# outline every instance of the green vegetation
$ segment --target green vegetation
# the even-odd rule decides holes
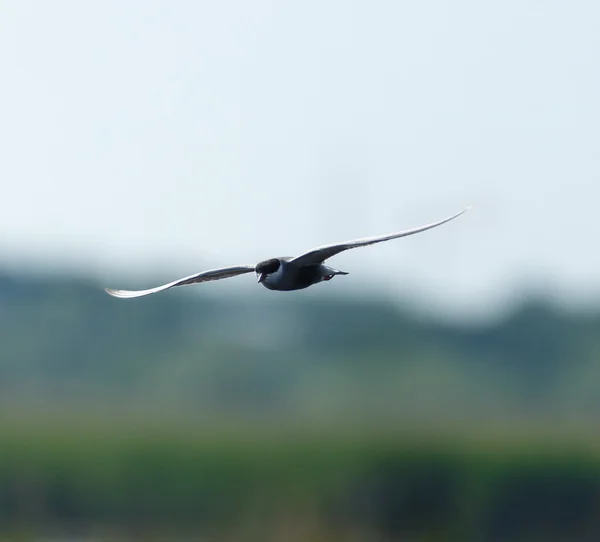
[[[435,423],[441,416],[468,423],[502,419],[511,422],[595,423],[600,408],[600,314],[568,314],[549,304],[528,302],[500,322],[476,327],[428,321],[385,301],[294,295],[227,296],[221,292],[219,298],[198,297],[200,289],[168,292],[164,295],[128,301],[109,298],[98,285],[72,279],[18,279],[0,275],[0,388],[2,400],[12,411],[56,408],[153,412],[203,418],[253,416],[262,419],[374,423]]]
[[[341,540],[351,532],[370,532],[371,541],[406,535],[411,540],[530,540],[533,532],[539,540],[562,539],[594,540],[600,529],[600,448],[590,443],[585,448],[506,440],[500,448],[495,442],[457,439],[441,440],[406,433],[392,436],[343,433],[314,435],[279,430],[226,433],[161,430],[142,430],[126,433],[100,425],[71,432],[72,426],[56,426],[4,428],[0,458],[0,522],[6,530],[47,530],[59,521],[63,527],[92,534],[95,530],[133,532],[146,527],[164,533],[247,533],[256,531],[265,536],[291,524],[306,536],[307,527],[327,540]]]
[[[600,407],[600,313],[569,314],[549,304],[530,301],[498,323],[472,326],[429,321],[384,301],[294,295],[210,298],[191,290],[125,302],[108,297],[97,285],[74,279],[0,277],[0,536],[33,541],[35,533],[73,533],[87,539],[107,539],[111,533],[142,540],[204,535],[213,540],[591,540],[600,540],[600,440],[595,429]]]

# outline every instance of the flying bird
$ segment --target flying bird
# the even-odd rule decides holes
[[[254,272],[257,277],[257,281],[269,290],[284,291],[300,290],[321,282],[330,280],[334,277],[340,275],[348,275],[348,272],[337,270],[324,264],[326,260],[346,250],[362,247],[411,235],[431,229],[453,220],[466,212],[470,207],[456,214],[436,222],[399,232],[325,245],[312,249],[297,257],[278,257],[265,260],[255,265],[241,265],[204,271],[196,274],[185,277],[163,285],[143,290],[122,290],[106,288],[105,291],[112,296],[120,298],[131,298],[143,296],[159,292],[177,286],[199,283],[223,279]]]

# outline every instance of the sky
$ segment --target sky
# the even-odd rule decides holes
[[[6,0],[0,1],[0,265],[25,269],[78,268],[107,280],[120,275],[122,282],[110,286],[139,288],[155,285],[155,276],[172,279],[208,268],[255,262],[273,256],[298,254],[316,245],[404,229],[440,219],[473,204],[473,209],[454,222],[417,236],[342,254],[329,263],[352,274],[325,284],[333,290],[374,287],[393,298],[414,295],[436,310],[476,314],[493,311],[529,288],[542,288],[575,303],[600,302],[600,262],[596,214],[600,192],[600,3],[591,0],[574,2],[511,0],[499,2],[429,0],[421,2],[329,0],[295,2],[255,1],[44,1]],[[234,288],[255,286],[253,280],[237,279]]]

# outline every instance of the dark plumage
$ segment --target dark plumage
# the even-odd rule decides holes
[[[274,273],[281,267],[281,262],[279,258],[273,258],[261,262],[256,265],[255,269],[256,273],[263,274],[261,273],[267,274]]]

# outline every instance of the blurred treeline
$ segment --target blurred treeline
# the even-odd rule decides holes
[[[224,540],[600,540],[600,458],[596,433],[600,404],[600,313],[570,312],[539,299],[526,301],[498,322],[465,325],[433,320],[381,299],[281,294],[259,290],[265,295],[208,297],[198,287],[135,300],[110,299],[98,284],[74,278],[24,277],[0,274],[0,379],[2,412],[0,458],[0,534],[27,536],[28,532],[74,530],[83,537],[123,531],[140,539],[206,536]]]

